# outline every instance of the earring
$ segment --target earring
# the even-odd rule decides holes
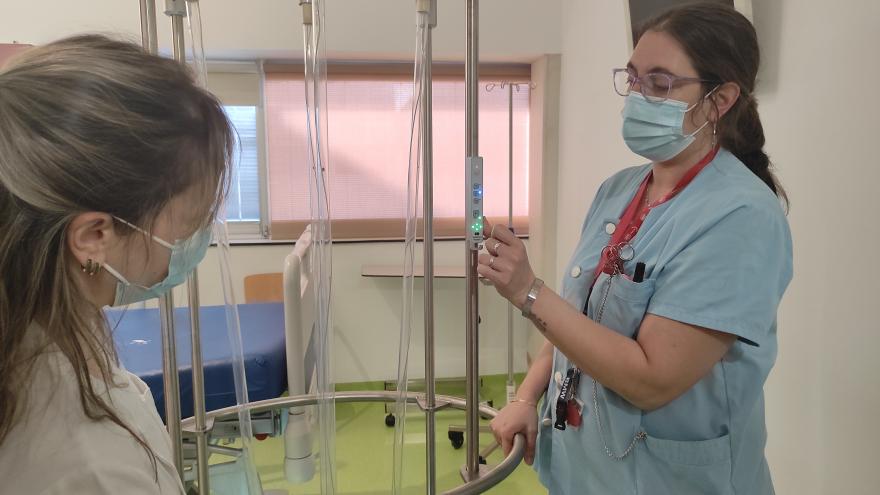
[[[81,265],[81,268],[84,274],[85,272],[89,277],[96,275],[100,271],[102,267],[100,263],[96,262],[89,258],[85,265]]]
[[[717,143],[717,122],[713,122],[713,138],[712,136],[713,144],[713,148]]]

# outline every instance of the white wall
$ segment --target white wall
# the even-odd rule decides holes
[[[360,276],[363,264],[393,265],[403,263],[403,243],[379,243],[336,243],[333,248],[333,272],[332,317],[335,336],[335,380],[340,383],[395,379],[396,375],[402,295],[402,282],[400,278],[374,278]],[[435,332],[437,377],[462,377],[465,372],[465,279],[435,279]],[[481,286],[481,311],[482,321],[480,339],[481,358],[480,367],[482,374],[506,374],[507,317],[506,302],[490,287]],[[243,302],[243,279],[247,274],[281,272],[284,259],[292,249],[292,245],[269,244],[253,246],[233,246],[231,250],[231,273],[238,302]],[[211,247],[199,270],[200,302],[204,305],[218,305],[224,303],[216,249]],[[410,353],[410,377],[422,377],[424,373],[422,281],[417,279],[414,309],[412,346]],[[464,241],[437,241],[435,245],[435,264],[464,266]],[[515,369],[518,373],[526,370],[527,322],[515,311]],[[186,302],[185,290],[181,287],[175,290],[175,301],[179,306]],[[421,243],[415,249],[421,254]]]
[[[880,78],[880,27],[880,3],[870,0],[831,2],[816,0],[753,0],[754,16],[764,58],[758,95],[767,138],[767,148],[793,201],[790,219],[795,245],[795,276],[779,312],[779,360],[765,388],[767,397],[768,455],[778,493],[806,495],[832,494],[875,494],[880,483],[877,448],[880,441],[876,420],[880,415],[880,360],[876,359],[880,330],[873,308],[880,293],[875,282],[880,276],[880,265],[874,260],[880,238],[876,193],[880,170],[872,145],[878,140],[880,105],[872,83]],[[624,166],[641,162],[627,151],[619,136],[621,99],[611,90],[610,69],[627,62],[622,2],[563,1],[562,30],[563,66],[559,182],[558,265],[561,270],[573,249],[583,216],[601,180]]]
[[[210,58],[302,58],[301,10],[296,0],[208,0],[201,2],[204,25],[205,48]],[[329,0],[326,15],[328,55],[354,59],[373,57],[408,60],[413,56],[415,33],[414,0]],[[42,43],[73,33],[93,30],[127,33],[136,40],[140,35],[138,0],[90,0],[73,2],[65,0],[21,1],[4,0],[0,6],[0,43],[12,41]],[[559,30],[560,0],[482,0],[481,5],[481,52],[486,60],[503,61],[531,61],[544,53],[559,53]],[[434,49],[437,60],[464,59],[465,1],[439,1],[438,25],[434,35]],[[158,22],[160,49],[170,53],[170,22],[160,13]],[[162,11],[165,1],[156,0]]]
[[[531,238],[529,256],[533,270],[550,287],[557,287],[556,271],[557,217],[557,187],[559,156],[559,124],[561,55],[547,55],[532,64],[532,79],[535,89],[530,93],[529,180],[529,213]],[[540,332],[529,332],[527,350],[528,362],[534,359],[547,341]]]
[[[795,278],[780,313],[780,353],[777,369],[767,385],[771,460],[786,483],[784,493],[877,493],[880,482],[877,448],[880,436],[875,426],[880,413],[880,364],[874,352],[880,345],[880,324],[872,307],[880,294],[875,281],[880,279],[880,265],[874,262],[880,237],[876,188],[880,180],[877,156],[870,144],[878,142],[880,105],[867,86],[845,82],[880,79],[880,26],[880,4],[873,0],[839,2],[763,1],[754,4],[756,25],[766,44],[761,107],[768,137],[768,149],[793,200],[790,219],[795,241]],[[865,246],[865,257],[849,255],[855,246]]]
[[[610,175],[627,165],[645,162],[628,151],[620,136],[622,99],[613,92],[611,69],[625,65],[628,59],[623,2],[586,2],[568,0],[563,3],[562,28],[562,69],[560,95],[560,142],[558,176],[558,204],[556,272],[558,277],[567,264],[579,236],[581,224],[599,186]]]

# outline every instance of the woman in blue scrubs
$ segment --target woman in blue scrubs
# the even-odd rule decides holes
[[[516,397],[491,423],[496,437],[508,452],[514,433],[524,433],[527,439],[526,462],[533,463],[550,494],[773,494],[773,486],[764,453],[766,438],[763,386],[776,357],[776,312],[792,274],[791,238],[783,206],[786,197],[770,168],[754,92],[760,56],[755,31],[749,20],[733,9],[709,2],[673,9],[647,22],[627,67],[614,70],[615,89],[623,98],[623,137],[629,147],[652,163],[620,171],[601,186],[584,222],[580,240],[565,273],[560,295],[543,285],[530,268],[524,244],[500,225],[490,231],[478,270],[542,332],[548,342],[531,367]]]

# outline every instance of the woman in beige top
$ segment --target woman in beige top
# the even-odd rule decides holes
[[[56,494],[183,493],[180,481],[169,460],[171,446],[146,385],[120,367],[102,307],[152,298],[176,286],[203,257],[210,238],[208,229],[227,190],[234,135],[217,99],[196,86],[192,75],[181,64],[144,53],[138,46],[98,36],[78,36],[28,50],[0,70],[0,481],[0,494]]]

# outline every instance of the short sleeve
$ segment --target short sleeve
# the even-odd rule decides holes
[[[648,307],[649,313],[685,323],[735,335],[748,344],[759,345],[767,338],[775,322],[779,302],[792,276],[791,236],[787,222],[780,209],[743,206],[728,213],[693,239],[662,267],[656,278],[655,292]]]

